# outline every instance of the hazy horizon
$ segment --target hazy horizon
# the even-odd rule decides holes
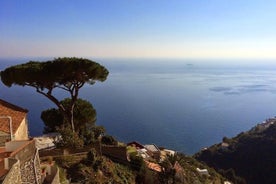
[[[104,65],[114,65],[118,63],[121,64],[135,64],[135,66],[146,67],[150,66],[155,67],[161,65],[173,66],[178,64],[185,65],[192,67],[196,66],[197,67],[211,67],[215,68],[220,67],[237,68],[256,68],[260,67],[260,69],[276,69],[276,59],[209,59],[211,58],[204,59],[200,59],[192,58],[193,59],[184,58],[129,58],[95,57],[80,57],[82,58],[86,58]],[[59,57],[0,57],[0,62],[2,62],[2,66],[8,67],[16,64],[20,64],[25,63],[31,61],[40,61],[42,62],[52,60]],[[0,68],[0,71],[6,69],[4,68]],[[11,62],[9,65],[9,60]],[[63,56],[66,57],[68,56]]]
[[[2,0],[0,4],[0,33],[1,37],[0,52],[0,57],[61,57],[68,56],[102,58],[167,58],[206,59],[276,59],[276,37],[275,33],[276,25],[272,23],[276,18],[276,2],[271,0],[262,1],[258,0],[233,1],[229,0],[222,1],[218,0],[202,1],[203,0],[189,1],[176,0],[168,2],[164,0],[140,1],[119,0],[115,1],[90,1],[86,0],[78,1],[69,0],[63,1],[46,0],[42,1],[30,0],[26,1],[16,0],[12,1]]]

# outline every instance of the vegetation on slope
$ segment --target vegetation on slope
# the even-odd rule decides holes
[[[173,156],[169,156],[163,161],[159,163],[162,169],[161,172],[157,172],[148,168],[142,157],[132,155],[129,164],[122,164],[114,162],[106,156],[101,156],[93,149],[86,154],[74,156],[75,155],[56,157],[55,159],[57,165],[61,168],[66,171],[67,178],[73,182],[92,184],[97,183],[116,183],[120,184],[122,183],[153,184],[167,184],[171,183],[178,184],[186,183],[191,184],[203,184],[208,183],[221,184],[225,179],[213,169],[189,156],[182,154],[177,154]],[[209,175],[201,175],[197,170],[197,168],[207,168]],[[179,162],[180,167],[175,167],[175,162]]]
[[[232,139],[224,138],[224,147],[222,143],[211,146],[211,147],[196,154],[195,157],[197,159],[204,162],[211,167],[213,167],[223,175],[236,183],[244,183],[257,184],[262,183],[266,184],[275,183],[276,179],[276,176],[274,172],[276,168],[276,124],[269,122],[265,125],[266,124],[262,124],[258,125],[249,131],[247,132],[241,133]]]
[[[131,183],[135,183],[135,175],[133,171],[126,166],[121,164],[115,163],[106,157],[102,156],[102,157],[98,156],[95,151],[91,151],[86,155],[85,155],[80,159],[80,155],[74,156],[65,156],[54,159],[58,165],[66,171],[67,177],[72,182],[84,183],[88,184],[103,183],[112,183],[116,184]]]

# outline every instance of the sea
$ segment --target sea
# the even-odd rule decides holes
[[[110,72],[106,81],[97,83],[93,85],[85,85],[80,91],[80,98],[86,99],[92,103],[97,112],[97,125],[103,125],[106,129],[107,134],[111,135],[120,141],[125,142],[137,141],[143,144],[153,144],[187,154],[191,155],[203,148],[220,142],[224,136],[231,137],[249,129],[268,118],[276,116],[276,66],[273,61],[253,60],[218,60],[160,59],[123,59],[99,58],[94,60],[105,66]],[[30,136],[37,136],[42,135],[44,126],[40,116],[43,110],[56,107],[53,103],[30,87],[15,86],[7,87],[0,82],[0,98],[29,110],[28,117]],[[33,60],[45,61],[54,58],[0,58],[0,71],[7,67]],[[60,100],[69,96],[63,91],[59,90],[54,93]]]

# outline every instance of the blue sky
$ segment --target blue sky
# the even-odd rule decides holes
[[[78,0],[4,0],[0,0],[0,57],[60,57],[67,56],[90,57],[143,58],[227,58],[272,59],[276,58],[276,1],[267,0],[181,0]]]

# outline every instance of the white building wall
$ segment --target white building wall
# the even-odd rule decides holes
[[[14,140],[28,140],[28,125],[26,117],[25,117],[18,128],[17,131],[13,133],[14,137]]]

